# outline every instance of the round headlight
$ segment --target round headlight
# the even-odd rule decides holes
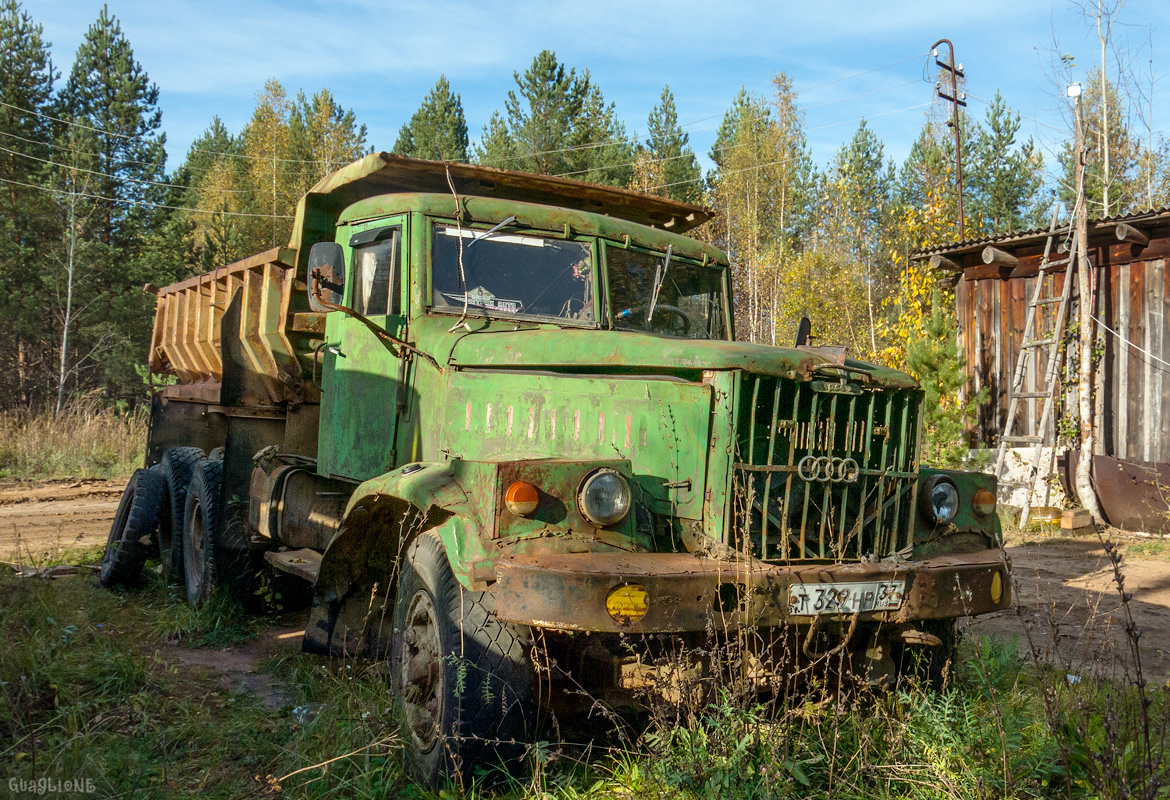
[[[628,481],[613,469],[599,469],[585,478],[578,493],[578,504],[581,514],[590,522],[600,527],[611,526],[623,520],[628,513],[631,505],[631,495]]]
[[[923,513],[936,524],[947,524],[953,521],[959,509],[959,493],[954,483],[948,478],[941,475],[931,477],[923,486],[920,502]]]

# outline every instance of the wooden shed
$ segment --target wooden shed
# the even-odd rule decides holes
[[[1119,217],[1089,220],[1089,257],[1092,270],[1092,295],[1099,354],[1095,374],[1096,454],[1144,462],[1170,462],[1170,269],[1170,207]],[[987,445],[995,444],[1004,425],[1009,384],[1016,366],[1029,303],[1048,236],[1046,228],[935,247],[916,254],[915,259],[931,261],[942,282],[955,288],[959,339],[970,379],[968,391],[989,388],[989,398],[978,413],[978,435]],[[1034,431],[1041,401],[1021,401],[1016,430]],[[1047,294],[1058,296],[1066,276],[1063,265],[1052,270]],[[1042,354],[1028,375],[1025,390],[1036,390],[1047,348],[1041,348]],[[1078,297],[1074,283],[1066,340],[1075,338]],[[1051,259],[1067,258],[1057,247],[1069,239],[1067,227],[1053,242]],[[1075,397],[1075,379],[1065,381],[1065,409]],[[1037,309],[1043,314],[1054,314],[1055,304]],[[1050,318],[1044,318],[1041,331],[1052,329]],[[1068,374],[1069,361],[1066,357],[1063,374]],[[1075,340],[1067,353],[1074,354]]]

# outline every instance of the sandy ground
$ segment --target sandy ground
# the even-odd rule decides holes
[[[1070,538],[1030,536],[1028,541],[1007,547],[1013,566],[1016,601],[1014,608],[969,622],[970,632],[1016,641],[1022,653],[1034,646],[1042,657],[1075,675],[1088,675],[1094,670],[1110,672],[1133,667],[1124,632],[1125,618],[1111,565],[1097,537]],[[0,561],[30,564],[72,549],[104,544],[125,483],[108,481],[0,483]],[[1131,594],[1130,609],[1139,631],[1145,677],[1159,683],[1170,679],[1170,554],[1162,560],[1124,559],[1124,589]],[[228,671],[233,682],[248,684],[254,675],[255,653],[239,653],[243,661]],[[219,663],[225,655],[217,651],[211,657]],[[198,661],[199,655],[184,656]]]
[[[1022,653],[1034,648],[1041,657],[1078,677],[1095,673],[1119,676],[1134,667],[1125,632],[1126,619],[1114,571],[1097,536],[1078,538],[1053,537],[1007,547],[1012,562],[1016,601],[1013,609],[977,619],[970,624],[971,631],[1003,638],[1016,638]],[[1148,560],[1123,558],[1124,590],[1131,595],[1130,612],[1138,630],[1143,672],[1147,679],[1160,684],[1170,679],[1170,560]],[[1114,533],[1121,545],[1136,540]]]
[[[40,562],[70,550],[104,544],[125,485],[124,481],[87,480],[68,482],[28,482],[0,484],[0,561],[28,564]]]

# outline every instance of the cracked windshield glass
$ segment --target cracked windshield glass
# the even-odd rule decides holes
[[[673,257],[610,246],[606,249],[609,287],[614,329],[645,331],[671,336],[700,339],[726,339],[723,284],[721,272]]]
[[[494,318],[523,318],[591,324],[595,321],[593,259],[591,246],[586,243],[499,232],[485,236],[483,231],[461,230],[454,226],[434,225],[432,246],[432,304],[435,311],[462,313],[465,303],[469,314]],[[460,241],[462,245],[462,278],[460,263]]]

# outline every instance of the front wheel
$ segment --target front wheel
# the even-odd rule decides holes
[[[953,684],[956,664],[959,635],[956,620],[952,619],[921,621],[918,626],[925,632],[938,638],[940,644],[933,646],[915,646],[901,645],[893,652],[899,678],[908,677],[934,691],[942,691]]]
[[[532,637],[527,627],[499,621],[494,614],[494,598],[491,593],[466,591],[455,578],[438,534],[431,532],[420,535],[409,547],[398,583],[390,663],[391,679],[404,726],[406,768],[412,777],[425,785],[436,786],[452,780],[466,784],[477,767],[499,768],[516,775],[523,771],[526,750],[535,728],[535,678],[530,655]]]

